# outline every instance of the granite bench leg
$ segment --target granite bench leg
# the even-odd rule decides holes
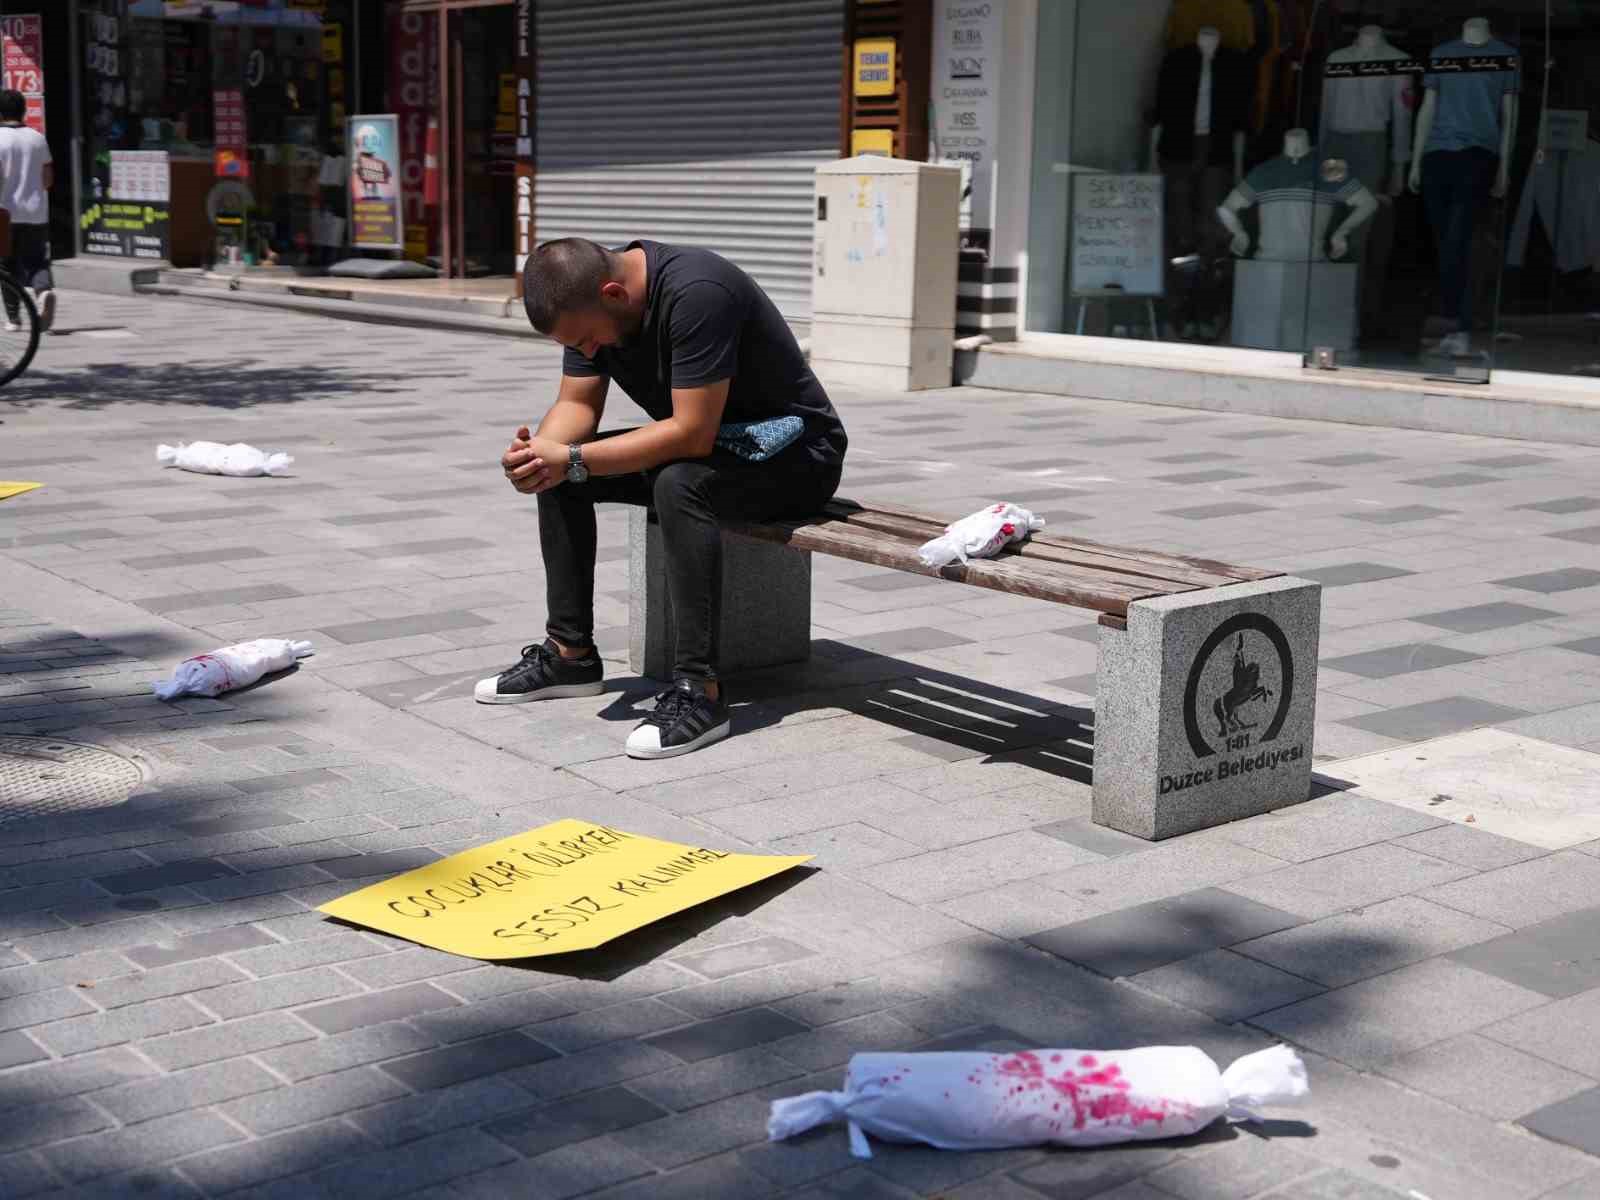
[[[785,546],[725,533],[719,669],[723,675],[809,659],[811,634],[811,554]],[[644,508],[630,509],[629,542],[629,585],[630,667],[642,675],[663,680],[672,678],[676,639],[659,524]]]
[[[1129,606],[1126,631],[1102,627],[1099,640],[1092,813],[1094,822],[1155,841],[1306,801],[1310,794],[1320,618],[1320,584],[1300,578],[1279,578],[1138,601]]]

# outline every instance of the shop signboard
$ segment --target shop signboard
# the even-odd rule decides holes
[[[851,132],[851,156],[876,155],[893,157],[893,147],[894,131],[890,129],[856,128]]]
[[[972,240],[981,241],[992,225],[992,201],[995,143],[997,135],[996,94],[1001,53],[1002,3],[998,0],[979,3],[949,1],[935,5],[932,83],[935,153],[929,157],[939,162],[963,166],[963,197],[960,218],[962,231],[978,231]]]
[[[236,87],[213,90],[214,144],[214,174],[217,178],[246,179],[250,178],[250,165],[245,103],[242,90]]]
[[[42,134],[45,130],[42,18],[39,14],[18,14],[0,17],[0,42],[4,42],[0,54],[0,87],[21,92],[27,104],[25,124]]]
[[[404,251],[407,247],[401,174],[399,119],[396,114],[351,116],[349,124],[349,146],[352,234],[351,244],[359,248]]]
[[[108,199],[94,202],[84,211],[81,221],[83,235],[82,248],[84,253],[158,260],[164,260],[169,254],[169,206],[165,203],[149,203],[137,201]]]
[[[430,245],[436,225],[429,215],[426,191],[428,129],[430,120],[438,116],[439,68],[438,20],[432,15],[413,10],[396,10],[388,14],[389,59],[388,66],[388,101],[397,130],[395,169],[404,198],[403,207],[416,227],[407,238],[398,239],[401,249],[408,239],[412,244]]]
[[[533,209],[535,170],[532,115],[535,62],[532,0],[516,0],[514,15],[514,61],[516,81],[515,114],[515,198],[514,237],[517,292],[521,296],[523,269],[533,249],[534,214]]]
[[[1163,177],[1155,174],[1118,174],[1085,171],[1073,173],[1070,231],[1070,274],[1072,295],[1081,296],[1118,292],[1132,296],[1158,296],[1163,294]]]
[[[891,96],[895,93],[895,40],[891,38],[856,39],[853,49],[853,94],[858,97]]]

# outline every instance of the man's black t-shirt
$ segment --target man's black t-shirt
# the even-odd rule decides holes
[[[567,376],[609,376],[651,417],[660,421],[672,415],[671,389],[696,387],[731,379],[722,423],[757,421],[792,415],[803,417],[806,427],[801,442],[819,465],[835,466],[842,463],[848,439],[823,387],[808,366],[792,332],[771,300],[743,270],[709,250],[636,240],[624,249],[642,248],[647,261],[647,293],[641,329],[624,345],[600,348],[592,360],[568,347],[562,365]]]

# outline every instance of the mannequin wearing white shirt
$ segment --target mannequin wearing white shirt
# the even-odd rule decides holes
[[[1373,75],[1356,77],[1324,76],[1319,148],[1325,157],[1344,159],[1363,184],[1374,193],[1398,196],[1403,189],[1407,165],[1411,157],[1412,115],[1408,100],[1412,81],[1408,75]],[[1409,56],[1387,42],[1382,27],[1368,24],[1360,29],[1352,45],[1330,53],[1327,63],[1377,63],[1406,60]]]
[[[1325,260],[1322,235],[1337,203],[1343,203],[1351,210],[1327,241],[1334,260],[1347,256],[1350,237],[1377,213],[1377,200],[1360,181],[1350,177],[1329,183],[1318,179],[1317,164],[1309,161],[1312,151],[1309,132],[1299,128],[1286,132],[1282,158],[1260,166],[1236,186],[1216,212],[1219,219],[1232,235],[1231,250],[1241,258],[1250,251],[1250,237],[1238,214],[1259,203],[1281,213],[1283,219],[1270,221],[1263,214],[1260,258],[1284,261]]]

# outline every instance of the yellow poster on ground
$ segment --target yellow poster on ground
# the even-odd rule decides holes
[[[594,948],[635,929],[803,864],[813,857],[740,854],[665,841],[575,819],[566,819],[462,852],[325,903],[318,911],[451,953],[490,960],[547,955]]]
[[[43,484],[34,482],[6,481],[0,480],[0,501],[40,488]]]

